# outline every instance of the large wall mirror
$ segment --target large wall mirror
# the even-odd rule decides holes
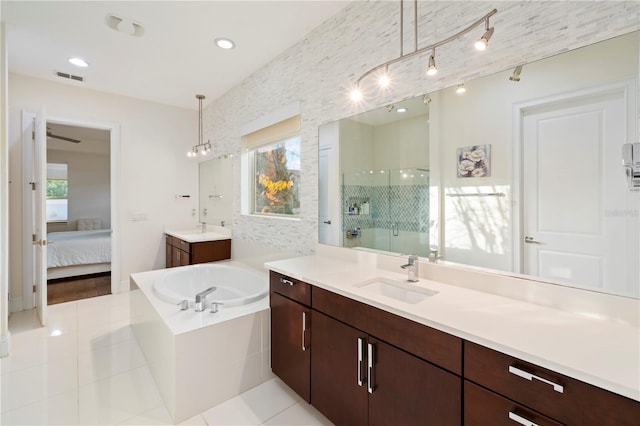
[[[446,261],[537,277],[546,281],[638,298],[640,293],[640,193],[629,190],[621,160],[622,144],[638,141],[638,92],[639,36],[636,32],[464,83],[465,93],[458,93],[458,87],[448,88],[324,125],[319,128],[319,242],[367,250],[437,256]]]
[[[233,215],[233,158],[230,156],[222,156],[222,157],[210,159],[199,163],[199,221],[210,225],[225,226],[231,226]]]

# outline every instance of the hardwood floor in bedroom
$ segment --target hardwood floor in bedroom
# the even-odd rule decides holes
[[[73,277],[50,280],[47,283],[47,297],[49,305],[106,295],[111,294],[111,276],[108,271],[107,273],[94,274],[77,277]]]

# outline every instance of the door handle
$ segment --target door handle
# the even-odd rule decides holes
[[[363,347],[364,343],[363,339],[359,337],[358,339],[357,337],[357,382],[358,386],[362,387],[363,385],[362,373],[363,353]]]
[[[33,241],[33,245],[44,246],[46,246],[54,243],[54,241],[48,240],[36,240],[38,241]]]
[[[307,314],[308,313],[304,312],[302,314],[302,351],[306,351],[307,349],[305,336],[306,334],[306,322]]]
[[[322,222],[325,224],[329,224],[330,225],[332,223],[331,220],[326,221]]]
[[[368,393],[372,394],[375,389],[375,384],[373,375],[374,373],[374,346],[371,342],[367,344],[368,350],[368,360],[367,383],[367,389]]]
[[[524,238],[525,243],[534,244],[543,244],[543,243],[534,239],[533,237],[525,236],[525,240]]]

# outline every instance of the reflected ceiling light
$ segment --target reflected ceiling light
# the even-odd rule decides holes
[[[89,66],[89,63],[85,60],[79,57],[71,57],[73,58],[69,58],[68,61],[75,66],[84,68]]]
[[[383,63],[372,68],[360,75],[356,80],[351,91],[350,97],[355,102],[360,102],[363,98],[363,94],[360,87],[360,83],[368,76],[380,70],[384,70],[383,74],[386,78],[379,77],[379,82],[382,87],[386,87],[389,83],[388,78],[388,72],[389,66],[403,61],[426,52],[431,52],[427,74],[431,76],[437,74],[437,68],[435,62],[435,49],[445,45],[463,36],[479,26],[484,22],[486,31],[478,43],[482,42],[485,49],[489,40],[493,34],[494,28],[489,28],[489,18],[498,12],[495,8],[478,20],[467,27],[445,39],[436,42],[422,48],[418,48],[418,25],[417,0],[414,0],[414,50],[405,54],[404,50],[403,37],[404,33],[403,22],[403,1],[400,2],[399,26],[400,42],[400,55],[396,58]]]
[[[407,111],[408,111],[408,109],[403,107],[402,108],[398,108],[396,111],[399,113],[403,113]]]
[[[220,48],[227,50],[233,49],[235,47],[235,43],[231,40],[226,38],[217,38],[214,40],[216,45]]]
[[[522,69],[522,65],[518,65],[514,70],[513,73],[509,78],[510,81],[519,82],[520,80],[520,76]]]
[[[423,95],[422,100],[423,98],[423,103],[427,105],[431,103],[432,99],[427,95]]]
[[[456,93],[458,94],[462,94],[466,92],[466,88],[465,88],[464,84],[459,84],[456,89]]]
[[[431,76],[436,75],[438,71],[435,62],[435,49],[433,49],[432,53],[429,58],[428,68],[427,71],[427,75]]]
[[[202,102],[206,97],[203,95],[195,95],[199,102],[199,133],[198,144],[193,146],[191,151],[187,152],[187,156],[192,158],[197,156],[199,153],[204,156],[211,152],[212,147],[210,141],[204,142],[203,139],[202,113]]]

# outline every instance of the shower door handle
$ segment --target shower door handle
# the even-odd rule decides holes
[[[327,220],[329,221],[325,221],[322,223],[330,225],[331,224],[331,220]]]

